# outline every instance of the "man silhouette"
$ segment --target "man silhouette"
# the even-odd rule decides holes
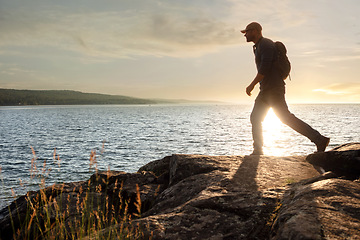
[[[329,143],[330,138],[324,137],[317,131],[304,122],[293,115],[289,110],[285,100],[285,83],[278,69],[273,66],[277,56],[274,42],[271,40],[262,36],[262,28],[260,24],[256,22],[252,22],[246,26],[245,30],[241,31],[246,38],[247,42],[252,42],[256,45],[253,46],[257,71],[257,75],[246,89],[247,95],[251,96],[251,92],[258,83],[260,83],[260,91],[255,100],[254,106],[250,118],[252,126],[253,145],[254,149],[251,155],[263,155],[263,148],[262,123],[269,109],[272,108],[281,121],[299,133],[310,139],[316,146],[318,152],[324,152]]]

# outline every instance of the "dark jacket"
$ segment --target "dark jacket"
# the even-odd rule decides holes
[[[268,91],[274,89],[285,89],[285,82],[281,77],[279,73],[274,66],[274,63],[276,59],[276,53],[275,45],[273,41],[267,38],[262,37],[254,46],[255,61],[257,67],[258,73],[264,75],[264,79],[260,83],[260,91]]]

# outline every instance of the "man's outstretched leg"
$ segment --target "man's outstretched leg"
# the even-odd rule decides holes
[[[330,141],[330,138],[328,138],[322,135],[316,130],[314,129],[309,125],[298,118],[288,110],[288,107],[283,96],[283,98],[279,97],[273,107],[273,109],[275,113],[279,118],[282,122],[290,127],[294,130],[310,139],[313,143],[314,142],[317,148],[317,152],[324,152]]]

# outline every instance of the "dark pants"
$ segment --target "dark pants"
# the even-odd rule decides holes
[[[285,90],[281,88],[265,92],[261,91],[257,97],[251,114],[250,119],[252,125],[252,129],[253,141],[254,149],[261,149],[263,145],[262,123],[269,109],[272,108],[274,112],[282,122],[290,127],[299,133],[305,136],[315,143],[321,138],[321,134],[310,126],[298,118],[290,112],[286,103],[285,98]]]

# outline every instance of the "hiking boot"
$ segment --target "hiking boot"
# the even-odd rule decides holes
[[[261,149],[254,149],[253,152],[248,156],[257,156],[264,155],[263,150]]]
[[[322,136],[320,140],[315,143],[317,148],[317,152],[324,152],[326,148],[329,144],[330,140],[331,139],[323,136]]]

